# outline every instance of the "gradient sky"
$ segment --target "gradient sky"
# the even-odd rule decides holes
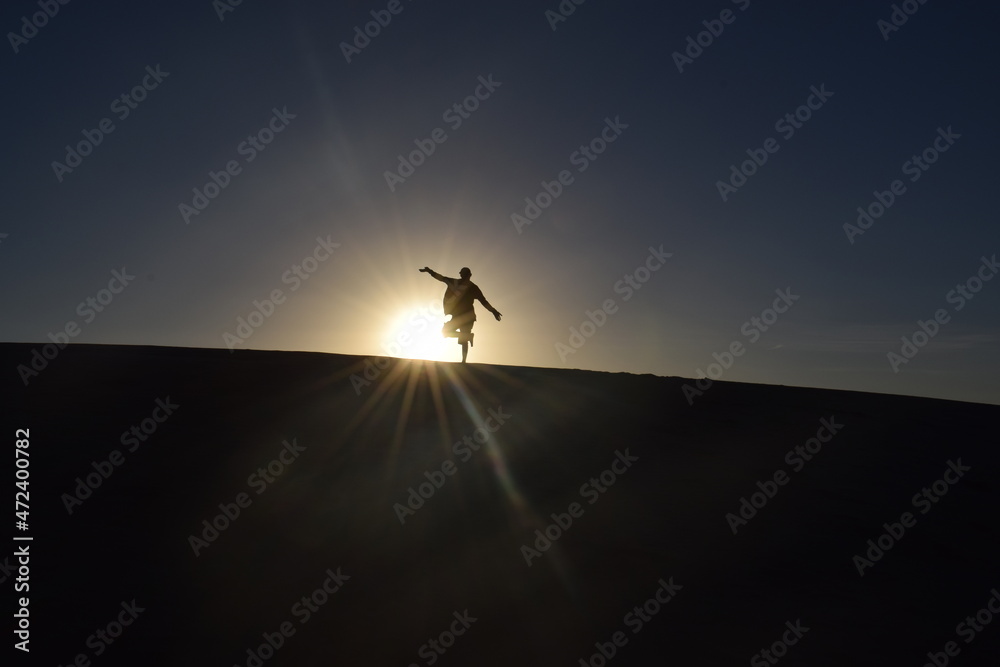
[[[737,340],[746,349],[721,376],[723,380],[850,389],[1000,403],[1000,280],[987,282],[959,311],[947,296],[1000,250],[996,213],[997,6],[968,2],[926,2],[886,39],[878,24],[894,12],[890,2],[772,3],[749,0],[688,3],[585,2],[553,28],[547,15],[559,2],[401,2],[399,12],[348,62],[341,45],[390,2],[264,2],[246,0],[219,18],[218,3],[201,1],[69,3],[15,50],[8,33],[2,64],[6,92],[0,271],[5,288],[0,340],[42,343],[72,320],[81,328],[73,342],[225,347],[224,336],[277,288],[286,298],[238,349],[281,349],[376,355],[403,331],[429,332],[412,310],[439,305],[443,286],[417,270],[425,265],[452,277],[464,265],[505,319],[498,324],[480,307],[471,361],[696,377]],[[770,137],[779,149],[724,202],[716,185]],[[844,228],[897,178],[907,188],[874,224],[850,242]],[[533,223],[518,230],[511,218],[565,169],[574,179]],[[392,191],[384,175],[439,127],[448,138]],[[896,373],[887,356],[941,308],[948,320]],[[233,159],[240,170],[202,212],[186,221],[179,208]],[[561,358],[556,346],[609,298],[618,308],[576,352]],[[628,301],[614,286],[662,245],[671,257]],[[54,165],[106,117],[115,127],[72,172],[57,174]],[[800,298],[753,342],[743,328],[787,287]],[[941,127],[960,136],[913,182],[903,164],[932,145]],[[99,314],[77,309],[122,268],[136,277]],[[572,154],[599,136],[609,117],[628,126],[581,172]],[[475,92],[481,76],[500,83],[457,128],[443,113]],[[832,93],[790,137],[775,122],[807,102],[812,86]],[[340,245],[304,282],[282,278],[314,251],[318,236]],[[270,123],[275,109],[295,116],[251,161],[243,142]],[[157,67],[167,74],[124,119],[120,99]],[[0,11],[4,33],[19,32],[38,3],[17,0]],[[679,72],[674,55],[707,27],[724,30]],[[458,347],[449,341],[447,359],[460,359]],[[425,349],[414,342],[401,356]]]

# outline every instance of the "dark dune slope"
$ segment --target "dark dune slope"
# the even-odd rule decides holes
[[[40,345],[3,344],[5,433],[13,450],[15,428],[30,428],[30,529],[30,564],[31,664],[70,665],[81,654],[95,665],[647,665],[678,664],[923,665],[952,640],[955,665],[993,665],[1000,646],[1000,619],[959,626],[985,607],[1000,584],[996,431],[1000,408],[939,400],[719,382],[690,405],[680,390],[685,379],[565,370],[380,360],[388,366],[363,385],[366,359],[329,354],[83,345],[68,346],[24,387],[16,371]],[[2,573],[10,586],[16,576],[9,557]]]

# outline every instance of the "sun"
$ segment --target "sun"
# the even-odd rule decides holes
[[[455,361],[461,358],[455,338],[444,338],[441,332],[442,325],[446,319],[439,303],[434,306],[410,307],[398,312],[390,321],[380,344],[380,349],[385,355],[394,357],[438,361]]]

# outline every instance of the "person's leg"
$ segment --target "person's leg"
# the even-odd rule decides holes
[[[473,320],[468,320],[461,325],[459,329],[459,336],[458,340],[462,347],[463,357],[463,363],[466,361],[468,348],[472,343],[473,336],[472,329],[474,322]]]
[[[474,321],[474,311],[460,314],[452,314],[450,320],[444,323],[442,330],[442,334],[446,337],[460,337],[462,331],[468,329]]]
[[[474,321],[467,321],[458,328],[458,332],[459,342],[467,342],[471,344],[474,336],[472,329]]]

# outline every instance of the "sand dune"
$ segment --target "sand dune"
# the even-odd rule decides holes
[[[719,382],[689,406],[679,378],[554,369],[381,360],[382,370],[357,357],[312,353],[70,345],[25,384],[14,370],[42,345],[3,344],[5,428],[12,449],[15,429],[30,429],[30,528],[30,580],[29,599],[32,663],[70,665],[81,655],[94,664],[293,665],[770,665],[924,665],[930,652],[961,665],[992,665],[1000,648],[1000,620],[964,622],[989,604],[1000,611],[997,425],[1000,407],[875,394]],[[2,575],[16,580],[16,557],[7,558]]]

